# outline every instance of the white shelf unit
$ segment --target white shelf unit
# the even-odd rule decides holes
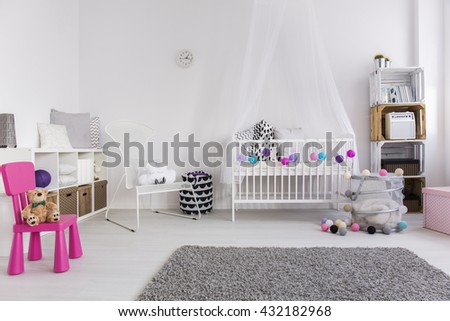
[[[425,97],[424,74],[423,68],[419,67],[405,67],[403,68],[381,68],[374,71],[370,74],[369,82],[370,86],[370,107],[382,104],[403,104],[424,102]],[[395,98],[395,102],[392,100]]]
[[[395,171],[395,168],[402,168],[405,172],[405,187],[403,192],[405,196],[403,202],[408,208],[410,212],[420,212],[422,208],[421,188],[425,186],[425,148],[426,128],[425,105],[425,92],[424,69],[420,67],[407,67],[403,68],[380,68],[371,73],[369,79],[370,89],[371,123],[371,170],[376,173],[383,167],[390,172]],[[406,111],[415,112],[416,139],[392,140],[386,140],[385,121],[385,115],[389,112],[404,112]]]
[[[34,163],[36,170],[41,169],[45,170],[50,173],[52,179],[50,183],[46,188],[51,192],[56,192],[56,201],[58,205],[61,205],[60,201],[64,190],[72,188],[76,193],[76,206],[72,214],[80,214],[80,201],[78,193],[79,186],[90,187],[91,192],[90,199],[91,203],[89,207],[93,210],[78,216],[80,220],[89,217],[106,209],[106,205],[100,208],[96,207],[95,182],[107,182],[107,169],[101,167],[101,163],[106,159],[101,149],[53,149],[27,148],[18,148],[16,149],[6,149],[0,152],[0,164],[15,161],[30,161]],[[77,169],[69,175],[77,179],[72,184],[65,185],[60,182],[60,166],[63,164],[72,166]],[[87,161],[91,167],[80,168],[80,160]],[[100,172],[94,174],[94,162],[99,166]],[[3,192],[3,183],[1,183],[0,192]],[[81,175],[83,170],[87,171],[86,175]],[[79,180],[81,176],[85,178],[83,182]],[[99,176],[96,181],[93,176]],[[103,199],[102,203],[105,203]]]

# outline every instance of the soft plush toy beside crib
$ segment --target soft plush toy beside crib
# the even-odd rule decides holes
[[[402,222],[402,215],[406,213],[407,209],[403,204],[403,196],[402,192],[404,184],[402,176],[393,174],[375,175],[370,175],[369,170],[364,170],[361,175],[351,176],[351,189],[346,192],[346,196],[353,202],[345,210],[351,211],[352,215],[352,222],[357,224],[364,230],[371,231],[369,230],[385,232],[395,230],[401,230],[398,225]]]

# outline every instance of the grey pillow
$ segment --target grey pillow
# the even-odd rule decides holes
[[[68,136],[71,144],[73,148],[91,148],[90,120],[90,113],[68,113],[62,112],[52,109],[50,116],[50,124],[66,125]]]

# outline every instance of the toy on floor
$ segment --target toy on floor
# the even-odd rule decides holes
[[[361,229],[366,231],[370,234],[374,234],[378,231],[388,235],[393,232],[400,231],[408,226],[402,219],[402,215],[407,212],[407,208],[403,204],[403,192],[404,187],[403,170],[399,167],[395,172],[390,174],[384,169],[379,170],[378,175],[371,174],[369,170],[362,171],[360,175],[351,176],[349,189],[344,194],[352,203],[344,205],[344,211],[352,213],[352,223],[358,225],[350,228],[358,230]]]
[[[351,226],[352,231],[356,232],[360,230],[360,227],[358,223],[353,223]]]
[[[343,236],[347,234],[347,223],[340,219],[336,219],[333,223],[333,220],[325,218],[322,218],[322,221],[321,228],[323,232],[328,232],[328,229],[331,233],[336,234],[338,234]]]
[[[31,190],[27,193],[29,204],[21,211],[22,218],[26,220],[27,224],[30,226],[36,226],[41,223],[48,222],[58,222],[60,219],[60,214],[57,205],[54,203],[46,200],[48,192],[46,189],[34,189],[36,190]]]

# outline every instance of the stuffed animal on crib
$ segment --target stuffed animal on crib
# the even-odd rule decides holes
[[[60,214],[57,205],[54,203],[46,200],[48,192],[48,190],[44,189],[35,189],[27,192],[29,203],[21,212],[22,218],[26,220],[27,224],[30,226],[36,226],[41,223],[48,222],[58,222],[60,219]]]
[[[175,170],[169,169],[165,166],[160,167],[152,166],[148,163],[144,168],[140,168],[138,172],[138,182],[137,180],[138,185],[149,185],[158,184],[173,183],[176,178],[176,174]]]

